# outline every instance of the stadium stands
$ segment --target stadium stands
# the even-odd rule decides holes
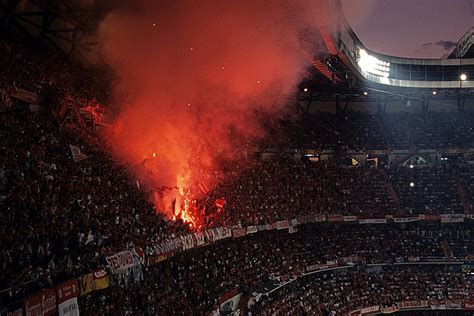
[[[203,232],[193,232],[183,223],[166,220],[150,203],[149,194],[138,189],[125,166],[117,164],[94,136],[76,128],[59,124],[47,106],[45,111],[30,111],[28,104],[10,100],[5,88],[15,86],[39,94],[53,93],[47,98],[51,105],[66,95],[107,100],[102,80],[90,80],[103,75],[92,70],[86,73],[77,65],[62,61],[62,57],[46,53],[36,54],[17,43],[5,40],[1,44],[0,88],[5,109],[0,114],[1,145],[0,150],[0,306],[0,312],[29,311],[38,294],[49,293],[59,301],[59,293],[66,283],[76,285],[80,314],[172,315],[209,314],[215,312],[230,294],[241,293],[243,304],[253,314],[272,315],[276,311],[290,314],[317,311],[323,314],[340,314],[376,305],[384,309],[408,301],[422,301],[432,305],[444,302],[470,302],[474,299],[472,276],[460,271],[462,259],[474,254],[474,237],[472,233],[472,206],[474,202],[474,168],[463,159],[447,165],[433,164],[411,168],[403,165],[353,166],[339,164],[337,158],[314,162],[278,155],[268,160],[254,161],[236,176],[230,176],[200,201],[210,209],[216,198],[225,197],[227,205]],[[342,117],[327,113],[314,114],[295,120],[284,119],[266,128],[275,130],[278,139],[265,141],[280,148],[301,148],[343,151],[347,150],[442,149],[473,147],[471,114],[444,113],[376,115],[349,111]],[[296,280],[259,300],[253,294]],[[87,159],[75,162],[70,146],[75,146]],[[370,273],[373,264],[388,265]],[[437,263],[425,268],[422,262]]]
[[[473,288],[472,279],[457,269],[429,266],[431,267],[414,267],[399,269],[391,267],[372,272],[364,272],[347,270],[321,273],[298,280],[269,297],[263,299],[252,308],[252,315],[272,315],[276,314],[293,315],[302,314],[343,315],[366,308],[377,307],[371,312],[392,312],[397,311],[402,307],[428,307],[428,302],[452,300],[457,302],[470,299],[472,294],[466,288]]]
[[[440,112],[416,113],[408,109],[403,113],[395,113],[373,114],[366,112],[357,112],[349,111],[340,115],[321,112],[306,115],[295,119],[284,118],[274,123],[273,130],[281,129],[285,132],[277,134],[271,133],[277,137],[266,140],[266,146],[282,146],[301,149],[337,150],[377,150],[396,149],[400,150],[413,148],[426,149],[473,148],[474,144],[471,134],[474,127],[472,111],[458,112],[454,111]],[[283,134],[287,137],[281,138],[279,134]]]

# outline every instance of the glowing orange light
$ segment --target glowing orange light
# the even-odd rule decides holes
[[[257,84],[260,84],[262,82],[259,80],[257,80]]]
[[[156,159],[156,153],[154,151],[152,155],[154,159],[155,157]]]

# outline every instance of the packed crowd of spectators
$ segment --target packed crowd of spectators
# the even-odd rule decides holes
[[[4,209],[1,222],[2,288],[19,284],[33,277],[48,285],[103,265],[103,256],[136,245],[144,247],[151,242],[187,232],[187,228],[179,222],[169,222],[155,211],[147,196],[132,183],[126,169],[114,162],[93,139],[85,139],[68,129],[61,129],[51,116],[19,107],[1,114],[1,127],[6,141],[2,144],[1,202]],[[393,214],[398,210],[387,191],[387,177],[378,169],[348,168],[326,163],[301,162],[290,159],[265,161],[242,173],[235,182],[224,182],[208,198],[213,202],[215,196],[225,196],[226,204],[222,218],[214,225],[254,225],[311,214],[369,215],[374,214]],[[434,193],[428,194],[424,191],[411,200],[401,194],[402,206],[405,200],[412,204],[428,206],[435,205],[434,213],[447,212],[449,206],[455,205],[452,201],[439,198],[430,203]],[[417,185],[438,183],[447,184],[453,173],[447,170],[441,175],[431,175],[420,168],[415,172],[423,172]],[[77,163],[72,159],[69,145],[79,146],[90,158]],[[374,236],[362,244],[366,251],[384,244],[384,239]],[[390,177],[404,178],[404,171],[390,171]],[[339,248],[336,244],[326,250],[328,255]],[[449,190],[441,186],[440,193],[443,198]],[[392,180],[399,192],[398,181]]]
[[[209,202],[224,196],[227,202],[223,216],[217,222],[218,224],[235,223],[250,225],[291,218],[301,215],[316,214],[333,214],[362,216],[400,214],[414,215],[423,214],[444,214],[463,213],[472,209],[474,178],[474,166],[462,164],[414,166],[401,165],[387,169],[338,165],[333,162],[313,162],[290,158],[275,158],[251,166],[229,181],[221,182],[208,198]],[[462,203],[463,198],[467,203]]]
[[[313,224],[299,227],[299,233],[289,234],[285,231],[274,231],[246,236],[238,241],[222,241],[204,248],[177,255],[152,267],[148,267],[143,281],[130,284],[128,288],[119,287],[87,296],[81,303],[81,313],[91,316],[94,312],[105,313],[116,313],[118,308],[122,313],[146,315],[187,315],[192,314],[205,315],[216,309],[220,298],[223,294],[234,290],[248,295],[253,291],[266,285],[287,280],[305,273],[309,266],[337,260],[347,256],[360,256],[364,264],[406,262],[409,257],[444,259],[444,254],[440,243],[447,233],[439,228],[410,225],[404,229],[399,226],[384,227],[356,226],[351,225],[338,228],[332,225],[325,227]],[[468,234],[470,227],[456,226],[451,228],[453,233]],[[333,299],[337,300],[339,296],[336,292]],[[422,289],[423,284],[419,284],[417,288]],[[348,305],[343,308],[353,307]]]
[[[461,213],[465,212],[460,200],[460,195],[458,191],[458,183],[460,178],[459,169],[455,167],[446,165],[436,165],[424,167],[409,167],[403,166],[389,170],[389,177],[397,192],[401,202],[401,206],[410,214],[440,214]]]
[[[103,264],[103,255],[119,251],[133,244],[142,245],[152,239],[164,239],[174,234],[182,234],[188,230],[180,223],[168,223],[164,217],[156,212],[144,193],[132,184],[125,168],[120,166],[91,139],[87,141],[73,131],[60,129],[56,121],[49,114],[35,113],[18,108],[1,113],[0,126],[3,141],[0,147],[0,203],[3,210],[0,214],[0,280],[1,288],[18,285],[34,277],[46,285],[61,281]],[[77,146],[90,158],[74,163],[69,145]]]
[[[342,315],[363,308],[378,305],[385,307],[390,307],[397,303],[405,301],[467,301],[473,298],[474,279],[457,268],[437,267],[438,266],[422,267],[413,266],[409,268],[385,267],[378,271],[371,272],[351,270],[328,272],[315,274],[298,280],[284,287],[269,297],[264,297],[254,305],[251,311],[251,315],[262,315],[266,316],[275,315]]]
[[[264,145],[268,147],[287,147],[303,149],[338,150],[406,150],[411,148],[424,149],[469,148],[474,147],[474,142],[471,136],[474,128],[474,115],[473,111],[455,112],[445,112],[411,113],[413,112],[374,114],[367,112],[357,112],[349,111],[342,114],[335,114],[323,112],[308,114],[294,118],[284,118],[263,124],[272,130]]]
[[[53,49],[48,49],[43,46],[39,49],[38,44],[27,42],[21,42],[14,39],[10,40],[4,37],[0,41],[0,89],[4,89],[9,86],[13,86],[43,95],[51,104],[59,101],[66,95],[79,99],[89,99],[96,98],[102,103],[107,102],[110,96],[108,92],[110,89],[109,85],[112,78],[111,72],[103,68],[89,67],[85,68],[84,64],[78,62],[68,58],[60,51]]]
[[[466,206],[470,211],[474,210],[474,169],[471,164],[460,168],[460,189],[461,200],[464,200]]]
[[[318,214],[363,215],[382,214],[391,214],[396,212],[396,205],[387,190],[387,181],[383,174],[375,169],[349,168],[342,167],[329,163],[316,163],[299,161],[289,158],[282,158],[265,161],[242,172],[236,180],[220,183],[210,197],[217,197],[224,196],[227,202],[225,210],[226,221],[247,224],[265,223],[281,219],[288,219],[299,215]]]
[[[70,128],[61,127],[49,111],[31,111],[26,104],[17,104],[1,112],[0,184],[0,305],[106,265],[104,256],[137,246],[145,249],[152,243],[188,233],[190,227],[179,221],[169,221],[155,209],[148,194],[138,188],[126,168],[112,159],[94,137]],[[81,298],[81,313],[90,314],[192,314],[207,313],[216,309],[219,297],[230,289],[248,293],[259,286],[303,273],[308,266],[333,261],[345,256],[359,256],[367,263],[406,261],[411,256],[440,258],[446,256],[442,241],[459,257],[473,253],[471,230],[461,225],[449,229],[414,225],[409,227],[315,226],[301,226],[296,234],[277,231],[250,236],[237,241],[226,241],[179,255],[147,269],[145,280],[115,287]],[[211,206],[217,198],[225,197],[224,211],[211,225],[256,225],[308,214],[332,214],[365,216],[393,214],[403,210],[412,213],[462,213],[459,183],[463,188],[465,203],[472,205],[474,188],[472,167],[463,166],[453,171],[439,167],[412,170],[395,168],[387,172],[370,168],[340,166],[330,162],[312,162],[283,158],[255,163],[229,181],[220,183],[202,202]],[[281,145],[289,141],[300,147],[327,149],[397,148],[441,146],[472,146],[468,137],[472,120],[456,117],[455,136],[441,135],[451,124],[448,118],[433,115],[421,120],[417,117],[390,115],[383,120],[379,116],[360,113],[348,113],[340,118],[328,113],[309,116],[298,121],[280,121]],[[66,95],[79,98],[97,97],[102,102],[108,98],[103,72],[82,67],[48,50],[34,50],[29,45],[2,39],[0,43],[0,89],[13,86],[45,95],[52,104]],[[78,162],[73,160],[70,145],[78,147],[88,158]],[[430,143],[429,130],[440,139]],[[436,118],[444,121],[438,127],[431,122]],[[398,194],[401,203],[396,202],[390,188]],[[416,186],[407,188],[406,183],[413,179]]]

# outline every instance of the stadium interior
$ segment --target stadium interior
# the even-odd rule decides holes
[[[340,0],[309,1],[317,8],[308,11],[285,1],[274,7],[264,0],[268,14],[261,14],[258,4],[233,4],[229,15],[226,1],[202,9],[178,7],[180,2],[157,1],[152,14],[136,8],[132,0],[120,5],[113,1],[0,0],[0,315],[249,315],[474,315],[474,27],[467,31],[446,59],[421,59],[390,56],[372,51],[361,42],[344,15]],[[176,20],[206,21],[206,31],[195,34],[196,25],[181,28]],[[236,17],[251,26],[255,19],[263,22],[248,34]],[[283,23],[274,22],[283,9]],[[220,19],[205,19],[221,11]],[[208,35],[219,39],[208,45]],[[310,14],[312,23],[302,24]],[[244,81],[253,75],[251,85]]]

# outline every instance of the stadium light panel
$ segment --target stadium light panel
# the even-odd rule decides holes
[[[467,75],[463,73],[463,74],[460,75],[460,80],[462,81],[466,81],[467,79]]]
[[[359,57],[358,64],[362,71],[371,74],[382,77],[387,78],[389,77],[390,67],[390,63],[381,60],[373,56],[368,53],[363,49],[359,49]]]

